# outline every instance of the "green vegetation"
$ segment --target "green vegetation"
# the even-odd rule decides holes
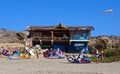
[[[93,55],[95,54],[95,50],[93,49],[104,50],[104,61],[102,62],[107,62],[107,63],[111,62],[120,61],[120,36],[98,36],[96,37],[92,37],[89,44],[89,50],[90,54],[94,54]],[[91,58],[94,63],[96,59],[94,55],[92,58],[91,56]]]
[[[117,49],[112,48],[114,49],[109,49],[105,50],[105,56],[104,61],[107,62],[111,62],[120,61],[120,48],[115,48]]]
[[[111,49],[107,49],[103,51],[105,51],[104,54],[104,61],[102,61],[108,63],[113,62],[120,61],[120,48],[115,48],[117,49],[113,48]],[[96,58],[94,56],[90,58],[93,60],[91,61],[95,62]],[[101,61],[100,60],[100,62],[101,62]]]

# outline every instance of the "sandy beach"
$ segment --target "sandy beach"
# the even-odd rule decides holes
[[[120,62],[108,63],[103,63],[95,64],[97,63],[83,64],[74,64],[68,63],[66,59],[48,59],[41,57],[38,59],[35,58],[37,57],[32,57],[32,59],[28,59],[16,60],[9,60],[8,58],[4,57],[0,57],[0,74],[120,74]]]

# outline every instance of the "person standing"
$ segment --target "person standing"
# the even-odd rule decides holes
[[[96,56],[96,63],[99,63],[99,51],[100,50],[96,49],[95,58]]]
[[[102,63],[104,60],[104,51],[102,49],[100,52],[100,57],[99,57]]]
[[[39,50],[37,46],[35,49],[35,53],[38,60],[39,58]]]
[[[3,47],[1,47],[0,50],[0,55],[1,55],[3,51]]]

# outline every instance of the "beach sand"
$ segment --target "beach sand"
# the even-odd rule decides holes
[[[37,57],[33,57],[30,59],[14,60],[10,60],[6,57],[0,57],[0,74],[120,74],[120,62],[108,63],[103,63],[95,64],[97,63],[83,64],[75,64],[67,63],[69,62],[65,59],[48,59],[41,57],[38,59],[35,58]]]

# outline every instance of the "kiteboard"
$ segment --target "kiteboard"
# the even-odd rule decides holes
[[[36,54],[31,50],[29,50],[29,53],[34,56]]]
[[[28,49],[30,48],[26,47],[27,52],[34,56],[35,54],[33,51],[33,49]]]

